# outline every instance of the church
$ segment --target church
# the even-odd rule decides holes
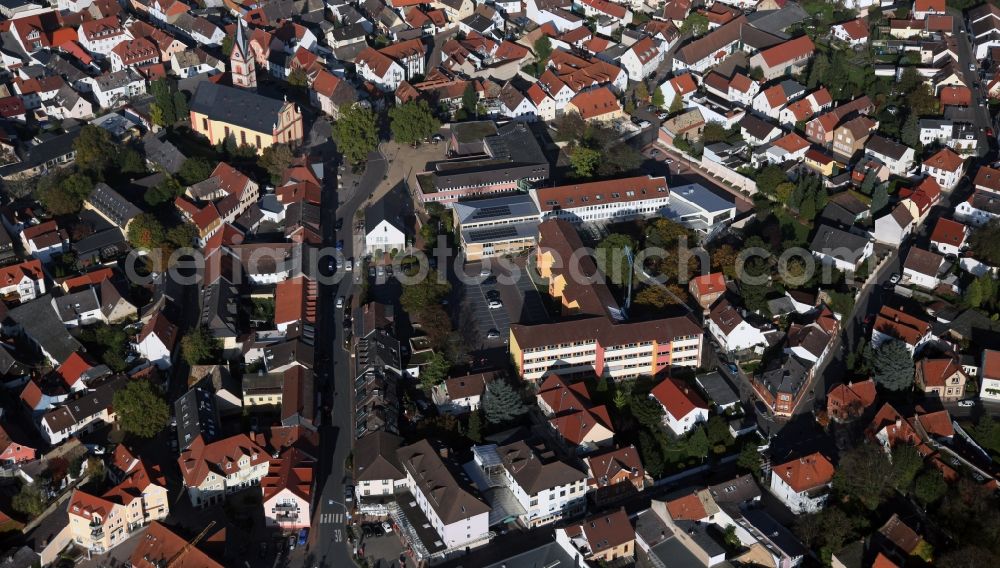
[[[229,75],[232,86],[209,80],[199,84],[190,102],[190,121],[192,130],[205,136],[213,144],[224,143],[229,139],[238,146],[248,145],[256,148],[258,153],[271,145],[283,143],[296,146],[302,142],[304,134],[302,114],[297,105],[289,101],[270,98],[256,92],[257,88],[255,61],[249,46],[246,23],[241,19],[238,23],[229,65]]]

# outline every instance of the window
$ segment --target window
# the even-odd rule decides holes
[[[203,130],[205,130],[207,131],[209,127],[207,118],[203,118],[202,120],[202,124]]]
[[[261,138],[258,134],[256,137],[256,146],[259,150],[261,147]]]
[[[245,131],[241,131],[241,143],[242,145],[246,145],[247,144],[246,137],[246,133]]]

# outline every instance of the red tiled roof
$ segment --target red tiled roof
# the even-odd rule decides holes
[[[967,237],[967,227],[963,224],[951,219],[943,218],[939,218],[931,235],[931,242],[946,244],[957,247],[961,247],[964,244]]]
[[[134,568],[160,568],[170,561],[171,568],[222,568],[224,567],[195,546],[188,546],[188,540],[179,536],[157,521],[153,521],[145,530],[142,536],[136,539],[137,544],[129,560],[129,564]]]
[[[21,281],[25,276],[32,280],[38,281],[44,279],[44,275],[42,267],[41,261],[37,259],[32,259],[17,264],[0,267],[0,286],[7,286]]]
[[[982,376],[989,379],[1000,380],[1000,351],[987,349],[983,351]]]
[[[599,117],[606,114],[620,112],[622,108],[613,92],[608,87],[599,87],[599,88],[579,93],[570,100],[569,104],[573,105],[579,112],[582,118],[586,120]]]
[[[682,381],[672,378],[666,378],[649,392],[666,410],[674,419],[680,420],[696,409],[707,410],[707,405],[691,387]]]
[[[81,375],[94,367],[78,353],[74,352],[55,370],[62,378],[67,386],[73,386],[79,380]]]
[[[883,306],[876,317],[873,328],[881,332],[899,339],[912,346],[929,333],[931,328],[928,323],[912,315],[888,306]]]
[[[702,296],[724,292],[726,288],[725,274],[718,272],[692,278],[692,284],[696,287],[698,294]]]
[[[809,147],[809,142],[794,132],[786,135],[774,142],[773,145],[783,149],[791,153],[797,152]]]
[[[151,334],[155,334],[168,350],[172,351],[176,343],[177,337],[177,326],[170,322],[162,312],[157,312],[143,327],[138,338],[139,343],[143,341]]]
[[[960,170],[965,161],[957,154],[948,148],[944,148],[923,162],[923,165],[945,171],[956,172]]]
[[[199,486],[211,471],[223,476],[234,474],[234,469],[226,469],[226,465],[239,467],[236,463],[243,457],[248,458],[248,468],[269,461],[269,456],[266,451],[253,441],[245,434],[241,433],[206,445],[203,439],[200,435],[192,442],[191,446],[180,455],[178,462],[186,486]]]
[[[695,492],[691,494],[675,499],[666,503],[666,508],[670,518],[674,521],[699,521],[709,516],[699,496]]]
[[[860,40],[868,37],[869,33],[869,27],[867,18],[860,18],[839,24],[838,25],[843,28],[848,37],[854,40]]]
[[[623,6],[604,0],[578,0],[579,2],[587,5],[599,11],[619,19],[625,18],[627,14],[627,9]]]
[[[942,88],[939,96],[942,106],[970,106],[972,98],[972,92],[968,87],[962,86],[949,85]]]
[[[772,475],[776,475],[792,488],[796,492],[800,493],[823,486],[831,482],[835,471],[833,464],[819,452],[776,466],[773,471]]]
[[[815,47],[811,39],[804,35],[777,45],[760,52],[760,54],[766,64],[770,67],[775,67],[800,58],[810,56],[813,52]]]
[[[989,166],[980,166],[974,179],[974,185],[978,188],[1000,193],[1000,169],[996,169]]]

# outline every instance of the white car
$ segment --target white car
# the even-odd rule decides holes
[[[388,522],[383,522],[381,525],[382,529],[387,533],[392,533],[393,531],[392,525]]]
[[[336,308],[340,309],[344,307],[344,298],[343,296],[339,296],[336,300]]]
[[[491,275],[491,271],[486,268],[482,268],[479,274],[480,277],[487,277]]]
[[[345,270],[348,271],[352,271],[353,267],[353,263],[351,260],[347,260],[345,264]]]
[[[961,407],[971,407],[975,406],[975,402],[974,400],[970,400],[966,399],[968,400],[962,400],[958,402],[958,406]]]
[[[499,309],[503,307],[503,305],[501,301],[495,300],[493,300],[488,303],[488,308],[491,309]]]

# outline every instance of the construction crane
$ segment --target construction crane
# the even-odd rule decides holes
[[[184,554],[204,538],[209,531],[216,523],[216,521],[211,521],[197,536],[187,542],[168,562],[164,568],[173,568],[181,559]]]

